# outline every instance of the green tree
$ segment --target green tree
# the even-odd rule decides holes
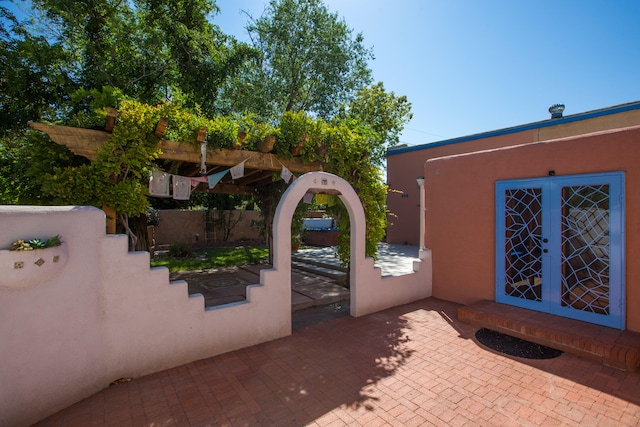
[[[344,119],[353,119],[370,128],[375,134],[375,150],[372,154],[376,165],[381,165],[385,158],[386,148],[398,144],[399,136],[405,125],[412,119],[411,106],[406,96],[397,96],[392,92],[386,92],[382,81],[376,84],[362,89],[350,103],[341,107],[340,117]]]
[[[373,58],[371,50],[366,48],[362,34],[354,34],[344,20],[328,10],[321,0],[271,0],[263,15],[255,20],[251,19],[247,27],[254,47],[262,53],[262,57],[246,65],[241,74],[230,81],[226,95],[230,103],[228,107],[241,111],[253,111],[268,119],[278,117],[286,111],[302,111],[325,118],[331,118],[336,114],[340,105],[349,101],[357,91],[371,82],[371,71],[368,67],[368,61]]]
[[[209,19],[217,9],[213,0],[184,0],[169,2],[150,0],[123,1],[119,0],[33,0],[31,24],[19,22],[6,8],[0,8],[0,72],[0,128],[1,133],[0,169],[8,173],[0,178],[0,196],[5,203],[22,203],[32,201],[43,203],[82,203],[98,205],[112,201],[114,207],[122,209],[123,218],[144,211],[142,201],[138,196],[141,176],[140,158],[132,154],[110,160],[128,163],[129,171],[138,171],[132,176],[94,164],[83,164],[68,154],[58,154],[59,147],[43,141],[38,133],[24,133],[28,120],[43,120],[72,125],[89,127],[104,124],[104,110],[96,115],[96,96],[105,100],[109,91],[154,105],[170,98],[180,104],[212,114],[215,109],[214,102],[221,84],[248,58],[255,55],[255,51],[245,44],[241,44],[223,34]],[[45,150],[46,145],[56,154],[39,163],[34,153]],[[58,172],[49,181],[42,178],[54,170]],[[36,159],[35,164],[20,163],[27,159]],[[116,107],[116,97],[112,97],[110,106]],[[100,175],[100,171],[109,172],[108,176]],[[28,185],[23,182],[35,176]],[[74,196],[64,195],[67,190]]]
[[[34,121],[52,117],[55,113],[55,107],[68,99],[68,94],[78,88],[69,77],[68,65],[70,57],[68,53],[59,43],[51,42],[44,36],[31,34],[24,23],[20,22],[5,7],[0,7],[0,136],[6,136],[9,131],[24,130],[28,121]]]
[[[34,14],[47,26],[31,26],[30,31],[52,41],[66,53],[67,75],[79,87],[89,90],[108,86],[120,89],[124,94],[142,102],[155,104],[167,99],[178,100],[188,107],[197,108],[212,116],[216,111],[215,100],[224,81],[238,71],[243,62],[258,55],[255,50],[225,34],[211,21],[218,9],[213,0],[177,0],[169,2],[156,0],[84,0],[33,0]]]
[[[306,161],[322,160],[325,169],[350,181],[360,196],[367,220],[367,254],[373,256],[384,233],[386,214],[386,189],[380,172],[387,146],[395,142],[411,111],[406,98],[387,93],[381,83],[367,88],[372,76],[366,62],[373,57],[359,33],[355,37],[344,21],[328,11],[320,0],[272,0],[264,15],[248,25],[255,45],[251,49],[222,34],[209,20],[218,11],[212,0],[134,0],[125,2],[117,0],[33,0],[44,28],[24,26],[0,7],[2,70],[9,78],[0,78],[0,84],[9,90],[0,94],[2,104],[15,106],[2,130],[13,130],[0,141],[0,197],[4,203],[74,203],[113,206],[121,216],[123,227],[128,227],[127,217],[147,212],[145,181],[157,155],[156,140],[150,135],[159,117],[169,117],[171,125],[165,136],[189,143],[199,125],[219,130],[218,138],[235,139],[241,124],[275,134],[280,140],[273,152],[289,157],[293,146],[302,143],[302,158]],[[56,120],[60,123],[86,127],[103,125],[107,106],[119,107],[118,125],[94,162],[76,157],[37,132],[17,132],[26,120]],[[286,185],[276,177],[257,199],[267,224],[271,224],[276,206]],[[348,223],[345,210],[333,209],[342,226],[340,257],[348,262]],[[33,99],[20,103],[20,92],[33,93]],[[211,119],[222,106],[229,115]],[[261,123],[246,119],[246,112]],[[12,67],[26,72],[12,74]],[[219,92],[224,80],[225,92]]]
[[[147,29],[150,46],[162,46],[156,53],[156,59],[163,70],[160,79],[165,82],[163,86],[169,96],[178,90],[182,95],[182,99],[186,106],[193,108],[197,107],[205,114],[212,115],[219,111],[216,102],[218,92],[225,80],[235,75],[245,61],[258,56],[257,51],[225,34],[210,21],[219,10],[212,0],[185,0],[168,2],[163,0],[137,0],[141,25]]]

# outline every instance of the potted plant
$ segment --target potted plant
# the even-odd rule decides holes
[[[282,115],[280,123],[280,134],[282,142],[282,146],[278,146],[279,154],[297,157],[301,154],[302,150],[309,138],[309,131],[312,126],[313,122],[310,118],[306,116],[304,112],[295,112],[287,111]]]
[[[298,252],[299,248],[300,250],[301,242],[301,238],[298,234],[297,236],[292,236],[291,241],[291,252],[293,253]]]

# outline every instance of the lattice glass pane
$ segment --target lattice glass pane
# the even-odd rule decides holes
[[[504,289],[506,295],[535,301],[541,301],[542,289],[541,239],[542,227],[541,218],[542,194],[541,188],[505,190],[505,280]]]
[[[562,192],[562,249],[561,258],[562,274],[561,281],[562,287],[561,304],[578,310],[609,315],[609,256],[610,252],[609,239],[609,185],[592,185],[563,187]]]

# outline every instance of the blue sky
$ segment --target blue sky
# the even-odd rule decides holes
[[[382,81],[388,91],[407,96],[412,105],[413,117],[400,138],[401,143],[416,145],[549,119],[548,106],[557,103],[566,104],[565,116],[640,100],[640,0],[324,0],[327,7],[344,18],[350,28],[363,34],[365,45],[372,48],[376,58],[371,64],[375,81]],[[242,41],[248,41],[245,27],[248,19],[243,10],[258,18],[262,13],[269,0],[216,0],[221,12],[212,19],[225,32]],[[3,5],[12,6],[7,0],[0,0]]]
[[[406,95],[413,106],[414,117],[401,136],[401,143],[416,145],[549,119],[548,106],[560,102],[566,105],[565,116],[640,100],[640,0],[597,1],[587,0],[550,1],[542,0],[324,0],[329,9],[343,17],[351,29],[363,34],[366,46],[372,47],[376,58],[371,64],[375,80],[384,82],[386,89],[398,95]],[[225,32],[247,42],[245,27],[248,18],[239,12],[244,9],[258,18],[268,0],[216,0],[221,12],[212,19]]]

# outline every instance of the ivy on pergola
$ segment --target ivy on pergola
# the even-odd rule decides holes
[[[261,151],[238,149],[244,137],[241,133],[235,148],[206,147],[207,128],[199,128],[196,140],[201,144],[200,149],[192,144],[162,139],[167,123],[166,119],[160,118],[153,134],[158,138],[158,148],[160,152],[155,163],[159,169],[169,169],[175,174],[189,177],[210,175],[244,162],[244,176],[235,180],[228,174],[211,189],[205,181],[191,190],[223,194],[246,195],[255,195],[259,193],[259,188],[273,183],[273,173],[281,171],[283,166],[294,174],[301,174],[324,169],[319,161],[305,163],[300,157],[287,158],[270,153],[274,142],[258,144]],[[44,132],[57,144],[64,146],[76,155],[84,157],[91,161],[97,161],[99,150],[108,140],[114,128],[115,109],[110,109],[104,130],[89,129],[30,122],[29,125],[32,129]],[[108,218],[107,230],[111,233],[115,233],[115,212],[110,206],[103,206]]]
[[[322,165],[318,162],[305,163],[298,157],[284,158],[268,152],[218,148],[207,148],[205,160],[208,175],[244,162],[246,172],[242,178],[234,180],[228,175],[213,188],[209,189],[205,183],[201,183],[193,191],[205,191],[213,193],[244,195],[255,195],[258,187],[272,183],[272,172],[280,172],[284,166],[295,174],[301,174],[313,171],[323,171]],[[97,151],[109,137],[109,132],[105,131],[62,126],[30,122],[29,126],[33,129],[44,132],[57,144],[65,146],[73,153],[91,160],[95,160]],[[158,146],[161,152],[157,159],[178,162],[178,175],[193,177],[200,174],[201,152],[192,145],[169,140],[159,139]]]

